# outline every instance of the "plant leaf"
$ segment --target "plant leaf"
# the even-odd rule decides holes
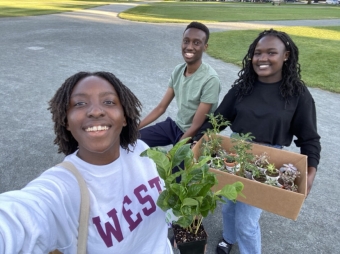
[[[193,163],[194,154],[190,147],[188,148],[190,148],[184,159],[184,167],[185,169],[189,169]]]
[[[187,215],[192,215],[192,208],[189,206],[183,206],[181,209],[182,214],[186,216]]]
[[[172,167],[176,167],[177,166],[187,157],[188,153],[192,152],[190,148],[190,144],[186,144],[178,148],[173,159],[172,160]]]
[[[182,202],[183,202],[184,198],[185,199],[187,192],[187,190],[182,186],[180,186],[180,193],[179,197]]]
[[[170,188],[178,197],[180,194],[180,189],[181,185],[177,183],[172,183],[174,184],[170,184]]]
[[[188,191],[187,193],[188,197],[193,197],[197,196],[197,195],[201,190],[204,185],[200,184],[193,184],[188,187]]]
[[[175,154],[179,148],[186,144],[190,139],[190,137],[189,137],[187,138],[186,138],[182,140],[181,140],[174,145],[169,151],[168,154],[170,158],[170,160],[173,160],[174,156],[175,156]]]
[[[167,211],[169,208],[170,210],[170,208],[167,201],[166,201],[168,193],[168,192],[169,191],[165,190],[161,192],[157,200],[157,204],[163,211]]]
[[[157,169],[160,176],[164,181],[165,179],[165,175],[170,175],[171,171],[171,164],[168,157],[162,152],[158,149],[152,148],[150,148],[140,154],[143,157],[148,157],[154,161],[157,166]]]
[[[178,221],[177,221],[173,223],[177,224],[183,228],[187,228],[188,227],[192,224],[193,220],[193,216],[187,215],[189,216],[184,216],[180,217]]]
[[[196,206],[198,205],[198,201],[194,199],[190,198],[185,198],[182,203],[182,206]]]
[[[177,172],[170,175],[170,177],[169,175],[165,181],[165,183],[170,185],[174,180],[175,182],[175,179],[179,176],[181,176],[184,172],[184,170],[181,170]]]
[[[236,184],[227,185],[222,188],[220,194],[228,199],[233,201],[236,200],[238,193],[243,190],[243,184],[240,182],[236,182]]]

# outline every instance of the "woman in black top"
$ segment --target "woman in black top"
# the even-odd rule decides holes
[[[310,192],[319,162],[321,149],[320,142],[320,137],[317,132],[315,103],[300,75],[300,65],[298,61],[298,48],[286,33],[270,29],[262,32],[249,47],[248,52],[243,60],[243,67],[239,73],[239,77],[228,92],[214,114],[220,114],[231,122],[231,131],[238,133],[246,133],[251,132],[257,142],[275,146],[290,146],[294,135],[297,139],[293,141],[300,149],[301,153],[308,156],[307,195]],[[259,220],[262,210],[240,202],[227,202],[223,208],[223,241],[217,246],[217,252],[222,254],[229,253],[233,244],[237,241],[241,253],[261,253],[261,236],[259,224]],[[204,131],[213,127],[207,120],[202,126],[194,140],[198,140],[202,136]]]

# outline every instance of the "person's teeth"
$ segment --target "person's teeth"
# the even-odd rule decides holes
[[[270,65],[260,65],[259,67],[260,69],[265,68],[266,68]]]
[[[85,130],[89,132],[96,131],[108,130],[108,127],[106,126],[92,126],[94,127],[90,127]]]

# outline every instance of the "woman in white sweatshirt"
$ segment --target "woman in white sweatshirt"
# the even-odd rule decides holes
[[[139,156],[148,146],[137,138],[141,104],[134,94],[112,74],[107,72],[98,72],[94,73],[80,72],[67,79],[58,90],[49,103],[56,135],[54,142],[59,147],[59,151],[66,155],[65,160],[73,163],[85,180],[90,196],[90,211],[88,227],[87,253],[152,254],[172,254],[172,249],[168,240],[164,212],[155,205],[162,186],[154,164],[151,160]],[[58,165],[47,170],[21,190],[8,192],[0,194],[0,253],[12,254],[19,253],[47,253],[56,249],[64,253],[76,254],[80,208],[80,190],[76,178],[67,170]]]

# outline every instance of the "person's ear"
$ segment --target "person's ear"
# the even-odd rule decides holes
[[[206,43],[204,47],[204,51],[206,51],[208,47],[208,43]]]
[[[124,115],[123,127],[127,126],[126,117]]]
[[[285,56],[284,61],[287,61],[288,60],[290,55],[290,51],[286,51],[284,55]]]

